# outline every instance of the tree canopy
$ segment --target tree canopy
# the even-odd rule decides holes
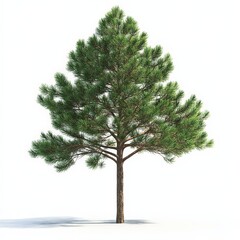
[[[117,163],[120,156],[122,163],[135,154],[145,151],[159,154],[168,162],[172,162],[174,157],[178,157],[195,149],[202,149],[212,146],[213,141],[209,139],[205,130],[205,121],[209,115],[209,111],[202,111],[202,102],[194,95],[186,99],[184,93],[176,82],[169,82],[168,77],[173,68],[172,60],[169,54],[163,54],[161,45],[152,47],[147,44],[147,34],[140,31],[136,22],[133,18],[125,16],[122,10],[118,7],[114,7],[99,23],[95,33],[87,40],[79,40],[74,51],[70,52],[67,68],[74,76],[72,82],[63,74],[58,72],[55,76],[55,86],[42,85],[40,89],[41,93],[38,97],[38,102],[50,112],[53,127],[60,132],[58,136],[51,132],[41,133],[40,139],[33,142],[30,154],[34,157],[43,157],[47,163],[53,164],[58,171],[64,171],[74,164],[78,159],[84,158],[89,168],[103,167],[105,159],[109,159]],[[132,149],[127,155],[123,154],[126,148]]]

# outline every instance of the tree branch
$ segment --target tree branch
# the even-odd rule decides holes
[[[124,141],[124,143],[125,143],[134,139],[140,136],[142,136],[150,132],[151,129],[149,127],[149,129],[142,133],[135,136],[129,138]],[[130,145],[126,144],[125,147],[126,145],[126,147]]]
[[[112,107],[111,107],[109,103],[105,103],[105,102],[98,98],[99,103],[101,103],[105,108],[112,116],[113,117],[115,118],[116,116],[114,112]]]
[[[112,137],[117,141],[119,141],[117,137],[114,133],[114,131],[113,133],[107,124],[105,129],[104,127],[103,129],[108,132],[109,132]]]
[[[112,160],[116,163],[117,163],[116,159],[109,155],[112,155],[116,157],[118,156],[110,152],[100,149],[96,149],[90,146],[86,147],[88,148],[93,151],[93,152],[98,153]]]
[[[117,158],[117,155],[109,151],[105,150],[101,148],[96,148],[99,150],[104,153],[112,156]]]
[[[143,147],[141,147],[137,149],[125,157],[123,158],[123,162],[127,160],[127,159],[131,157],[142,150],[143,150]]]
[[[64,132],[71,136],[76,138],[81,139],[88,142],[92,144],[100,147],[105,148],[116,150],[118,148],[114,147],[108,146],[96,143],[88,139],[87,139],[84,137],[78,134],[74,134],[66,130],[64,130]]]

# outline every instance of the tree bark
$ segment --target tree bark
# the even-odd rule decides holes
[[[124,223],[124,201],[123,184],[123,156],[121,148],[119,151],[118,149],[118,153],[117,170],[117,210],[116,223]]]

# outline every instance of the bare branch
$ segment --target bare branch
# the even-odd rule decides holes
[[[101,148],[96,148],[98,149],[102,152],[106,154],[110,155],[117,158],[117,155],[109,151],[105,150]]]
[[[142,150],[143,150],[143,147],[141,147],[137,149],[125,157],[123,158],[123,162],[127,160],[127,159],[131,157]]]
[[[88,148],[93,151],[93,152],[98,153],[112,160],[116,163],[117,163],[116,159],[113,157],[109,155],[111,155],[115,156],[117,159],[117,155],[116,155],[112,153],[101,149],[97,149],[90,146],[86,147]]]

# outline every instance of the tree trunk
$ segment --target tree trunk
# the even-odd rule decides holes
[[[122,151],[119,151],[117,165],[117,210],[116,223],[124,223],[124,202],[123,185],[123,168]]]

